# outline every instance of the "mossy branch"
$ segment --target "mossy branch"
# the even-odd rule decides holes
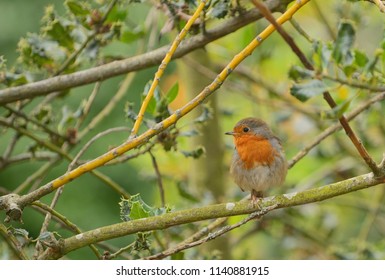
[[[40,259],[56,259],[65,255],[70,252],[88,245],[115,238],[141,232],[166,229],[170,227],[209,219],[248,214],[265,209],[275,209],[291,207],[326,200],[334,197],[380,184],[385,183],[385,178],[376,178],[373,173],[369,173],[328,185],[299,192],[291,193],[269,197],[263,199],[255,206],[248,200],[218,204],[167,213],[159,216],[155,216],[111,225],[85,232],[58,242],[61,248],[48,248]]]

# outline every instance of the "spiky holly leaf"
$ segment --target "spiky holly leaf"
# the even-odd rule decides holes
[[[119,201],[121,220],[126,221],[144,218],[155,215],[154,214],[154,209],[143,201],[140,195],[141,194],[136,194],[127,199],[122,198],[120,203]]]

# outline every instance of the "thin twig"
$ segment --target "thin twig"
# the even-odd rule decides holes
[[[35,125],[39,127],[49,134],[49,135],[59,139],[67,140],[65,136],[61,135],[55,131],[54,131],[47,126],[42,124],[42,123],[26,115],[21,111],[19,111],[15,109],[8,105],[4,105],[5,108],[10,111],[14,114]]]
[[[57,76],[64,72],[69,65],[75,60],[86,47],[91,40],[97,35],[99,31],[97,30],[93,30],[87,37],[75,52],[72,53],[61,66],[55,73],[54,76]],[[109,14],[115,5],[118,1],[119,0],[112,0],[108,6],[105,13],[104,14],[100,21],[100,24],[103,24],[107,18]]]
[[[336,123],[323,131],[322,133],[315,137],[313,141],[305,147],[299,152],[289,161],[288,166],[290,168],[292,167],[301,159],[311,150],[322,142],[326,138],[342,128],[341,123]],[[385,99],[385,92],[377,95],[364,103],[358,107],[346,116],[346,120],[349,121],[353,120],[355,118],[374,104],[381,101]]]
[[[39,201],[35,201],[32,205],[45,211],[45,213],[48,213],[53,216],[57,219],[59,220],[67,227],[72,231],[78,234],[82,232],[78,226],[70,221],[70,220],[56,211],[52,208],[45,204]],[[89,244],[91,245],[89,246],[91,249],[95,254],[98,259],[101,259],[101,254],[93,244]]]
[[[113,259],[117,257],[123,253],[131,249],[132,249],[132,248],[135,244],[135,242],[133,242],[126,246],[119,249],[119,250],[112,254],[108,254],[107,258],[105,259]]]
[[[3,238],[8,245],[11,250],[19,259],[24,260],[28,260],[29,258],[24,252],[22,249],[22,246],[16,237],[8,230],[4,224],[0,223],[0,236],[3,236]]]
[[[10,141],[4,152],[2,157],[0,157],[0,170],[10,163],[10,159],[9,158],[12,153],[17,142],[20,137],[20,133],[16,132]]]
[[[369,211],[362,224],[360,232],[358,235],[357,242],[357,255],[363,255],[365,250],[367,249],[367,239],[371,229],[372,229],[375,224],[376,219],[380,213],[381,205],[382,207],[385,195],[385,191],[384,188],[378,190],[379,193],[374,196],[372,200],[372,206]]]
[[[77,154],[73,159],[69,165],[67,171],[68,172],[74,169],[76,165],[80,158],[85,152],[94,142],[103,137],[109,134],[117,132],[125,131],[129,131],[130,130],[126,127],[114,127],[101,132],[96,135],[87,142]]]
[[[30,176],[23,181],[13,192],[14,193],[18,194],[23,193],[26,188],[36,180],[40,178],[44,178],[51,168],[57,164],[61,159],[60,155],[52,158],[46,163],[42,166]]]
[[[156,175],[161,201],[162,208],[163,207],[165,207],[165,196],[163,184],[162,179],[162,177],[155,157],[151,151],[150,149],[149,152]]]
[[[135,73],[131,73],[127,74],[121,85],[116,93],[110,100],[103,108],[92,120],[83,130],[78,133],[80,139],[82,138],[89,132],[97,126],[100,122],[106,118],[119,102],[123,97],[127,91],[132,82],[134,77],[135,77]]]
[[[181,247],[176,248],[172,251],[164,252],[147,257],[144,259],[162,259],[166,257],[181,251],[194,247],[198,246],[204,243],[215,239],[234,229],[235,229],[247,223],[252,220],[260,218],[277,207],[275,204],[271,206],[263,209],[252,213],[246,218],[235,224],[226,226],[213,233],[209,233],[206,237],[196,241],[188,243]]]
[[[85,144],[82,148],[72,160],[67,169],[67,172],[70,172],[75,166],[78,160],[91,145],[97,140],[104,136],[114,132],[128,130],[128,128],[124,127],[115,127],[117,128],[112,128],[107,130],[100,133],[95,136]],[[50,205],[50,209],[54,209],[62,192],[65,185],[62,186],[62,187],[57,190],[52,200]],[[51,219],[52,215],[49,211],[46,216],[40,231],[40,234],[44,233],[43,232],[47,231],[48,226]],[[41,250],[40,242],[38,241],[36,245],[36,251],[35,255],[36,259],[39,254],[40,254]]]
[[[97,94],[99,91],[102,83],[100,82],[96,82],[93,90],[87,100],[87,101],[82,110],[82,113],[77,122],[76,121],[75,129],[78,130],[81,125],[88,114],[93,103]]]
[[[306,32],[298,22],[293,18],[290,21],[290,22],[297,32],[303,36],[309,43],[313,43],[314,41],[314,39],[308,34]]]
[[[127,161],[138,157],[148,152],[154,147],[155,143],[151,142],[143,149],[138,151],[138,152],[132,154],[124,155],[111,161],[106,164],[105,165],[105,166],[109,166],[119,164]]]

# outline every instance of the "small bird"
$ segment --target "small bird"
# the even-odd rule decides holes
[[[263,197],[263,192],[269,188],[283,184],[287,173],[287,163],[283,149],[279,138],[275,136],[266,123],[260,119],[250,117],[241,120],[237,123],[231,132],[226,132],[225,134],[234,136],[235,151],[233,155],[230,169],[230,173],[233,177],[236,184],[240,187],[242,191],[251,191],[251,202],[255,205],[259,199]]]

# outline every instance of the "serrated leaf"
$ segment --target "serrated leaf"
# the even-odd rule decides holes
[[[150,216],[149,212],[148,212],[144,209],[139,201],[136,201],[132,202],[132,203],[130,215],[130,219],[133,220],[137,219],[146,218]]]
[[[142,199],[140,195],[141,194],[136,194],[127,199],[122,198],[120,202],[119,201],[120,209],[120,214],[122,221],[126,221],[144,218],[155,215],[154,214],[154,212],[153,208],[146,204]]]
[[[166,98],[167,104],[169,104],[173,101],[174,101],[178,94],[179,90],[179,85],[177,81],[170,89],[166,94]]]
[[[329,89],[327,87],[321,80],[314,79],[303,83],[295,84],[291,87],[290,91],[292,95],[298,99],[303,102],[307,101],[310,98],[317,95],[321,94]]]
[[[90,14],[90,12],[86,6],[85,8],[84,2],[78,3],[78,1],[67,0],[65,3],[65,4],[73,15],[78,16],[85,16],[89,14]]]
[[[335,41],[333,53],[333,58],[335,59],[337,63],[341,63],[344,65],[348,65],[352,63],[353,59],[353,57],[351,49],[355,40],[355,29],[350,21],[344,21],[340,23],[336,41]]]
[[[70,34],[70,30],[71,28],[66,27],[59,19],[55,19],[45,28],[45,32],[54,40],[58,42],[59,44],[60,45],[71,50],[74,48],[74,41]]]

